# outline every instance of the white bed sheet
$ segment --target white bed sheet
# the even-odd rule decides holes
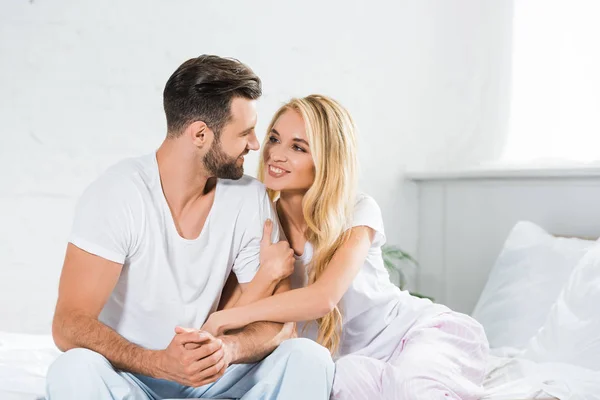
[[[34,394],[29,394],[20,392],[16,392],[0,390],[0,399],[5,400],[43,400],[44,398],[43,396]]]
[[[48,367],[61,352],[55,346],[50,335],[38,335],[20,334],[0,332],[0,399],[29,400],[43,398],[45,391],[45,378]]]
[[[521,357],[522,350],[507,348],[493,349],[489,362],[485,384],[486,394],[483,400],[547,399],[551,398],[577,400],[600,400],[600,371],[595,371],[570,364],[562,363],[538,363]]]
[[[600,400],[600,371],[594,371],[564,363],[537,363],[520,357],[522,351],[509,348],[493,349],[488,365],[488,371],[485,384],[486,394],[483,400],[546,399],[551,398],[580,400]],[[55,346],[50,335],[31,335],[0,332],[0,400],[32,400],[43,399],[45,390],[45,378],[48,367],[60,352]]]

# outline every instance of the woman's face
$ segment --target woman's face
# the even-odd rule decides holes
[[[264,168],[264,183],[268,189],[284,192],[289,191],[306,192],[311,186],[315,178],[315,167],[305,130],[305,124],[300,114],[293,110],[287,110],[276,121],[271,132],[267,133],[268,137],[263,150]]]

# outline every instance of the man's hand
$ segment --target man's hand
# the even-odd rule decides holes
[[[228,367],[231,354],[226,354],[231,352],[229,348],[224,349],[223,340],[214,338],[210,333],[177,327],[175,330],[176,334],[167,348],[159,352],[157,361],[158,373],[156,374],[159,378],[174,381],[186,386],[199,387],[213,382],[220,378]]]
[[[270,279],[277,282],[286,278],[292,274],[294,270],[294,253],[287,241],[280,241],[275,244],[272,243],[271,238],[273,227],[273,223],[269,218],[265,223],[263,231],[263,236],[260,245],[260,273],[266,274]]]

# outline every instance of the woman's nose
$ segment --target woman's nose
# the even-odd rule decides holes
[[[286,160],[285,156],[278,151],[272,151],[271,154],[271,158],[273,161],[277,161],[282,162],[286,161]]]

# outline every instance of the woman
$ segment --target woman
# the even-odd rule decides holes
[[[214,334],[241,327],[256,321],[297,322],[299,334],[317,341],[330,350],[337,360],[332,399],[475,399],[481,396],[488,345],[482,327],[469,317],[400,290],[391,283],[384,267],[381,250],[385,237],[380,209],[372,198],[355,192],[357,176],[355,126],[348,112],[336,101],[322,95],[312,95],[304,98],[291,100],[276,113],[269,127],[260,163],[259,175],[274,200],[283,231],[295,254],[295,268],[291,277],[293,290],[260,300],[251,304],[214,313],[203,328]]]

